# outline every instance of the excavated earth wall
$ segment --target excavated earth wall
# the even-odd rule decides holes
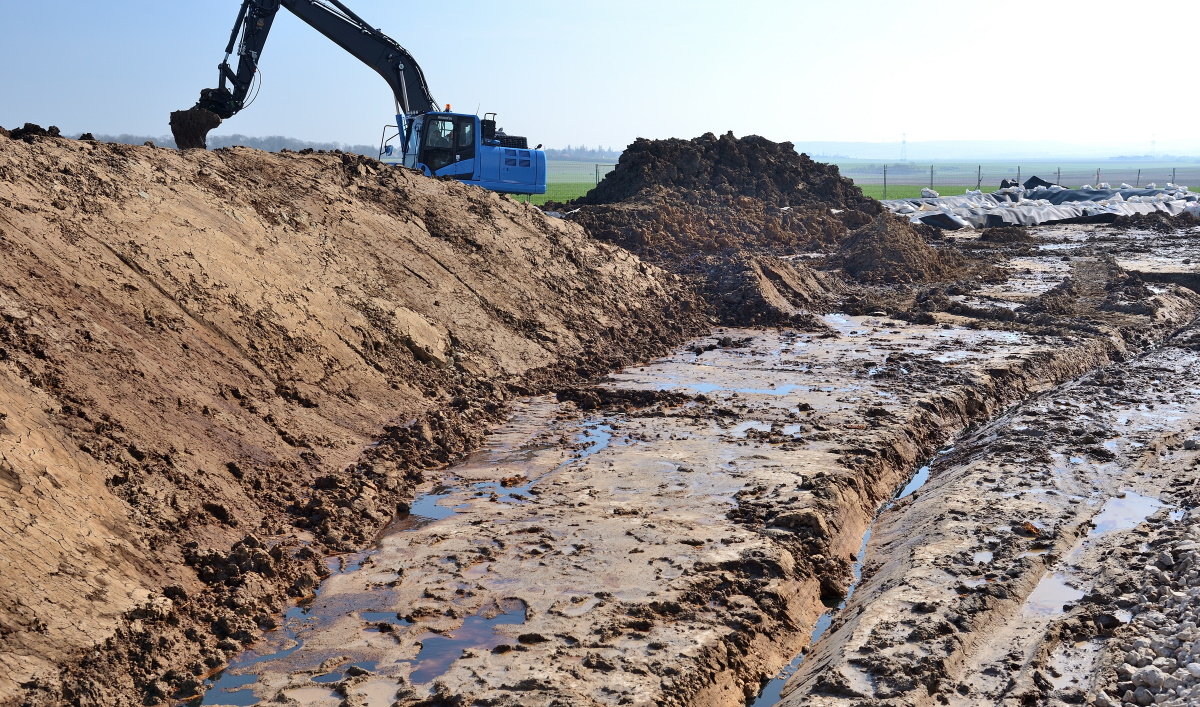
[[[340,154],[268,154],[252,150],[182,151],[71,141],[29,128],[0,139],[0,490],[3,575],[0,579],[0,704],[165,704],[240,687],[263,699],[310,703],[554,705],[742,705],[807,643],[823,604],[845,594],[866,527],[915,469],[956,436],[1091,370],[1143,356],[1200,314],[1200,296],[1175,285],[1149,286],[1129,266],[1168,281],[1189,272],[1152,270],[1136,237],[1115,246],[1078,232],[1059,244],[1035,238],[946,239],[890,219],[832,170],[760,138],[644,142],[573,217],[589,230],[485,191]],[[873,650],[913,681],[860,686],[854,656],[838,664],[868,597],[883,596],[912,566],[871,548],[866,584],[789,688],[788,702],[943,698],[953,676],[957,695],[998,694],[953,673],[971,660],[940,651],[949,609],[939,603],[903,637],[873,633]],[[251,668],[243,651],[292,630],[296,614],[313,619],[280,648],[295,663]],[[465,457],[494,429],[525,442],[503,459]],[[735,330],[676,346],[709,330],[716,318],[747,325],[787,324],[781,331]],[[1007,695],[1046,693],[1036,669],[1016,672]],[[1104,684],[1119,696],[1143,685],[1120,663]],[[878,530],[898,547],[911,538],[885,517]],[[1058,553],[1084,518],[1078,513],[1054,535]],[[460,635],[479,644],[429,658]],[[517,614],[522,622],[480,631],[478,623]],[[603,384],[579,387],[578,382],[624,368]],[[1012,593],[1031,592],[1036,576],[1025,573]],[[509,413],[551,406],[539,419]],[[922,494],[897,508],[929,507]]]
[[[162,698],[223,663],[274,621],[290,597],[309,595],[325,570],[321,553],[361,547],[406,503],[425,469],[440,467],[476,445],[512,398],[663,353],[706,325],[680,281],[620,249],[588,239],[580,228],[494,194],[340,154],[269,154],[247,149],[183,152],[28,135],[17,141],[0,134],[0,500],[0,565],[0,702],[130,704]]]

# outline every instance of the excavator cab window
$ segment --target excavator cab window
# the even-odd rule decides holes
[[[457,117],[455,120],[456,124],[455,147],[455,161],[463,161],[475,158],[476,131],[475,118],[471,117]]]
[[[454,162],[454,119],[450,117],[440,117],[426,120],[421,160],[433,173]]]

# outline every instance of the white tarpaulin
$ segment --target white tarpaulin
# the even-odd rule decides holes
[[[1170,185],[1166,188],[1124,189],[1067,189],[1055,186],[1026,189],[1018,186],[987,194],[975,191],[959,196],[886,200],[882,202],[891,212],[907,217],[913,222],[924,223],[947,229],[1000,227],[1010,225],[1033,225],[1072,220],[1111,220],[1117,216],[1161,211],[1175,216],[1186,210],[1195,214],[1200,207],[1200,195],[1189,192],[1187,188]]]

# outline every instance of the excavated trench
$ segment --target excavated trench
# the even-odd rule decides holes
[[[880,565],[870,541],[898,510],[919,502],[930,474],[961,454],[957,434],[992,420],[1032,396],[1045,399],[1075,378],[1133,353],[1116,327],[1105,336],[1053,336],[949,324],[921,325],[876,316],[825,315],[826,333],[726,329],[650,364],[614,373],[600,388],[529,401],[468,461],[451,467],[366,556],[350,558],[323,584],[318,595],[260,647],[215,678],[203,704],[234,704],[265,700],[296,700],[304,704],[391,704],[439,704],[466,698],[500,704],[626,704],[731,705],[808,704],[795,686],[809,674],[813,659],[799,660],[811,644],[820,653],[860,604],[859,577],[869,587]],[[1164,337],[1197,314],[1197,299],[1182,292],[1158,294],[1161,315],[1147,336]]]
[[[1077,564],[1104,539],[1127,531],[1160,504],[1109,478],[1086,495],[1074,487],[1089,483],[1088,452],[1050,452],[1051,479],[1070,487],[1031,483],[1007,469],[977,469],[981,438],[1012,454],[1014,439],[1041,439],[1013,421],[1046,416],[1039,407],[1086,389],[1092,371],[1132,370],[1171,348],[1156,348],[1200,312],[1200,299],[1184,290],[1157,289],[1154,322],[1059,335],[987,328],[961,319],[921,325],[878,316],[824,315],[825,332],[723,330],[650,364],[614,373],[600,388],[528,401],[470,460],[450,468],[380,540],[377,550],[352,560],[323,583],[319,595],[260,648],[216,678],[204,705],[291,698],[305,704],[440,704],[466,698],[502,704],[873,704],[877,698],[1003,702],[1034,664],[1049,664],[1064,613],[1085,595]],[[883,594],[924,575],[889,565],[936,550],[939,531],[952,545],[980,535],[978,546],[955,551],[972,573],[950,570],[940,597],[912,603],[934,628],[906,627],[907,640],[864,644],[885,668],[847,654],[865,615],[881,614],[876,630],[904,620],[904,610]],[[975,311],[1010,310],[1063,288],[1105,259],[1084,251],[1065,262],[1059,252],[1087,245],[1077,234],[1050,231],[1045,246],[1014,260],[1014,278],[955,301]],[[976,626],[998,626],[1008,645],[1026,645],[1022,662],[979,653],[997,645],[986,638],[962,641],[973,653],[932,661],[884,646],[939,643],[947,602],[979,595],[1007,597],[963,613]],[[938,494],[949,478],[966,474],[992,492],[987,523],[946,532]],[[1090,454],[1120,454],[1120,441],[1107,438]],[[1074,647],[1099,665],[1103,647]],[[1063,519],[1033,504],[1055,500]],[[855,669],[869,673],[866,681],[837,677]],[[910,686],[878,675],[914,675]],[[981,673],[971,669],[979,660],[1000,666]],[[956,498],[977,502],[975,487]],[[1008,561],[1024,572],[1008,580]]]
[[[1192,292],[1195,231],[1155,224],[1050,227],[1025,234],[935,234],[887,218],[834,169],[757,137],[635,143],[614,176],[562,221],[480,190],[427,179],[347,155],[171,151],[69,141],[27,130],[0,137],[0,316],[0,493],[17,511],[3,519],[5,559],[29,558],[30,571],[6,579],[0,607],[0,698],[47,704],[692,705],[997,703],[1188,700],[1193,653],[1178,604],[1188,595],[1194,478],[1199,296]]]

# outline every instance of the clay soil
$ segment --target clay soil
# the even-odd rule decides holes
[[[6,569],[0,582],[0,703],[106,705],[272,703],[326,705],[527,705],[1012,704],[1188,702],[1195,629],[1185,598],[1194,594],[1195,505],[1197,286],[1193,224],[1145,222],[946,235],[890,217],[832,168],[758,137],[636,142],[598,189],[556,218],[502,196],[339,153],[269,154],[247,149],[178,151],[67,140],[29,125],[0,137],[0,551]]]

